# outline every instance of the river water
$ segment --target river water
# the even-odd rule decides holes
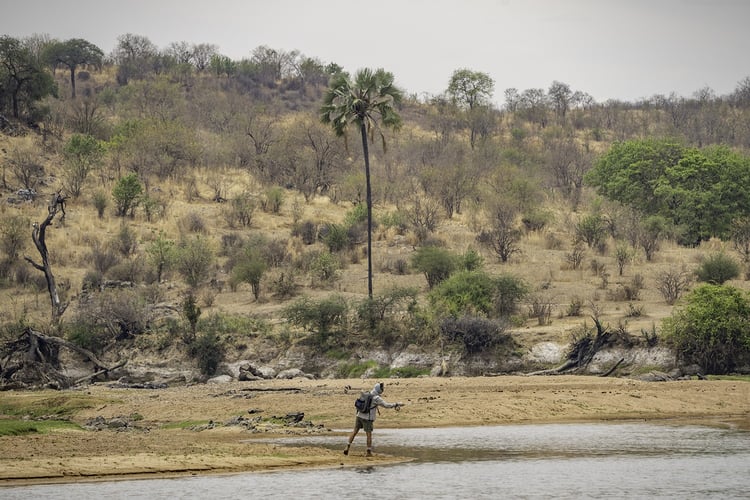
[[[0,498],[5,499],[252,499],[351,499],[357,497],[403,499],[574,499],[597,498],[650,499],[750,499],[750,432],[733,429],[688,425],[658,425],[643,423],[607,423],[603,424],[560,424],[410,429],[375,429],[375,452],[414,457],[413,461],[403,464],[353,468],[198,476],[178,478],[0,488]],[[289,446],[313,444],[342,450],[346,439],[341,436],[313,436],[284,440]],[[364,434],[357,437],[351,453],[364,453]]]

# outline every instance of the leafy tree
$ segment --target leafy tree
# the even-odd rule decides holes
[[[164,233],[160,232],[157,238],[145,249],[150,262],[156,269],[157,275],[157,282],[160,283],[165,273],[174,266],[177,257],[175,243],[174,241],[167,239]]]
[[[196,237],[182,241],[177,250],[176,267],[177,271],[181,274],[187,285],[194,289],[198,287],[208,278],[213,265],[215,262],[215,253],[213,248],[208,241],[197,235]]]
[[[83,39],[70,39],[63,42],[54,42],[46,48],[44,56],[48,63],[54,68],[60,66],[64,66],[70,72],[71,94],[72,99],[76,97],[76,79],[75,77],[77,68],[81,66],[91,66],[100,67],[102,63],[103,53],[101,49],[95,45]]]
[[[63,150],[63,156],[65,160],[65,186],[69,193],[75,198],[79,196],[84,183],[89,173],[93,170],[105,154],[105,149],[102,143],[89,135],[73,134],[66,143]]]
[[[253,248],[248,248],[244,253],[242,258],[236,263],[232,271],[232,279],[236,282],[245,282],[251,285],[253,295],[256,301],[260,298],[260,285],[263,275],[268,267],[260,252]]]
[[[115,202],[117,215],[123,217],[129,214],[132,217],[143,193],[143,187],[135,173],[130,173],[120,179],[113,189],[112,194]]]
[[[447,90],[448,95],[457,105],[471,109],[484,105],[488,105],[494,90],[494,81],[488,74],[463,68],[455,70],[452,75]]]
[[[667,221],[664,217],[657,215],[653,215],[646,218],[638,224],[637,235],[638,244],[643,248],[647,261],[652,261],[654,254],[660,249],[660,242],[667,232]]]
[[[365,167],[366,189],[366,200],[368,212],[368,241],[367,246],[368,268],[368,295],[371,299],[373,295],[372,282],[372,195],[370,175],[370,161],[368,145],[368,136],[371,141],[376,131],[380,134],[385,149],[385,136],[379,125],[396,129],[401,126],[401,119],[396,109],[402,98],[402,92],[394,84],[394,79],[392,74],[381,69],[376,70],[362,69],[357,72],[353,80],[344,72],[334,75],[324,97],[320,112],[322,122],[331,125],[337,136],[345,136],[348,125],[352,123],[359,128],[362,144]]]
[[[622,276],[624,271],[625,266],[631,261],[633,257],[633,253],[630,248],[625,244],[618,244],[615,250],[615,259],[617,263],[619,276]]]
[[[746,216],[741,216],[732,220],[730,236],[734,249],[741,255],[743,264],[750,262],[750,217]]]
[[[412,258],[412,266],[418,271],[422,272],[426,276],[428,287],[431,289],[446,279],[457,270],[458,262],[458,257],[446,249],[434,246],[424,246],[417,249]]]
[[[682,230],[678,241],[683,244],[694,245],[713,236],[727,239],[730,235],[731,219],[750,213],[750,158],[733,151],[724,146],[716,146],[703,149],[687,148],[672,141],[651,139],[617,143],[603,156],[586,176],[586,181],[597,187],[599,193],[633,208],[637,208],[647,215],[660,215]]]
[[[700,150],[692,149],[686,151],[676,164],[667,168],[655,188],[654,192],[656,196],[663,200],[667,211],[662,213],[676,225],[685,228],[680,236],[682,243],[694,245],[713,236],[729,238],[731,228],[731,220],[735,217],[746,214],[750,209],[750,158],[742,156],[723,145]]]
[[[127,85],[131,79],[142,79],[152,70],[158,54],[158,49],[148,38],[144,36],[127,33],[118,37],[117,45],[112,54],[112,59],[117,65],[117,80],[120,85]]]
[[[493,94],[494,86],[494,81],[488,74],[467,69],[458,69],[452,75],[447,90],[447,94],[458,108],[466,112],[466,119],[469,125],[470,135],[470,143],[472,150],[475,146],[477,137],[483,127],[490,118],[486,111],[490,108],[490,100]]]
[[[57,88],[51,75],[42,68],[38,60],[27,46],[19,40],[3,34],[0,38],[0,110],[5,111],[9,102],[13,118],[20,119],[22,109],[30,114],[34,109],[35,102],[49,95],[56,95]]]
[[[565,119],[566,115],[570,108],[574,94],[569,85],[558,81],[554,81],[547,92],[554,107],[555,113],[560,121],[562,123]]]
[[[596,161],[594,167],[585,176],[585,181],[596,188],[601,195],[629,206],[639,208],[647,214],[658,214],[662,208],[663,200],[657,197],[655,191],[658,183],[668,168],[674,166],[684,154],[685,147],[675,142],[668,140],[645,139],[614,143],[610,149]]]
[[[747,293],[734,287],[715,285],[701,285],[686,296],[686,304],[664,321],[664,331],[666,339],[676,350],[679,357],[685,362],[698,364],[707,373],[725,374],[733,371],[750,360],[750,304]]]

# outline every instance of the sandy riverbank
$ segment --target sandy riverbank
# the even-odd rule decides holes
[[[399,458],[377,455],[377,428],[394,428],[586,421],[637,420],[697,421],[712,425],[736,425],[750,430],[750,383],[739,381],[703,381],[643,382],[625,379],[572,376],[538,377],[507,376],[468,378],[433,378],[386,380],[385,400],[407,403],[401,411],[383,410],[376,424],[375,439],[376,457],[364,458],[364,436],[359,437],[351,454],[347,458],[339,451],[310,447],[288,447],[256,439],[287,435],[291,432],[333,432],[350,427],[353,421],[353,400],[360,389],[370,389],[376,380],[280,380],[152,389],[114,389],[102,384],[75,391],[9,392],[0,394],[4,405],[32,404],[57,398],[85,407],[76,411],[71,419],[81,425],[98,416],[106,420],[121,416],[130,423],[128,430],[62,431],[47,434],[0,437],[0,485],[89,480],[106,480],[190,474],[239,472],[299,467],[332,467],[389,462]],[[303,412],[307,427],[272,427],[257,425],[266,432],[251,432],[242,427],[222,425],[236,416],[265,418]],[[200,426],[210,420],[219,425],[200,431],[187,422]]]

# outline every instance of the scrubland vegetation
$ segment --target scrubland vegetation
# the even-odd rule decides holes
[[[548,89],[506,89],[503,109],[492,104],[498,83],[481,73],[461,68],[446,77],[446,93],[423,98],[394,87],[384,87],[377,71],[369,75],[373,91],[348,102],[332,89],[363,90],[359,72],[299,54],[258,46],[243,61],[230,61],[210,45],[175,43],[161,50],[144,37],[123,35],[111,55],[82,40],[0,38],[0,138],[3,198],[0,207],[0,319],[3,341],[12,342],[28,328],[67,340],[107,360],[148,352],[155,358],[183,355],[210,376],[225,359],[242,359],[259,342],[281,350],[303,344],[352,370],[352,355],[371,349],[399,350],[411,345],[458,356],[520,357],[536,343],[547,341],[580,346],[606,330],[612,343],[672,346],[683,360],[714,373],[744,371],[750,364],[750,303],[746,293],[750,244],[750,79],[739,82],[733,94],[719,97],[707,87],[690,96],[658,95],[640,102],[596,102],[584,92],[554,81]],[[56,212],[44,236],[61,303],[50,315],[49,281],[39,269],[41,251],[34,245],[32,224],[43,224],[54,193],[62,193],[64,212]],[[336,122],[341,107],[351,113],[347,122]],[[368,116],[356,115],[369,98]]]

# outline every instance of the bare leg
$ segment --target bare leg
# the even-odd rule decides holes
[[[344,455],[348,455],[350,447],[353,441],[358,433],[359,429],[360,428],[355,425],[354,430],[353,430],[348,439],[348,443],[344,451]]]
[[[366,432],[367,448],[367,454],[368,456],[372,454],[372,432]]]

